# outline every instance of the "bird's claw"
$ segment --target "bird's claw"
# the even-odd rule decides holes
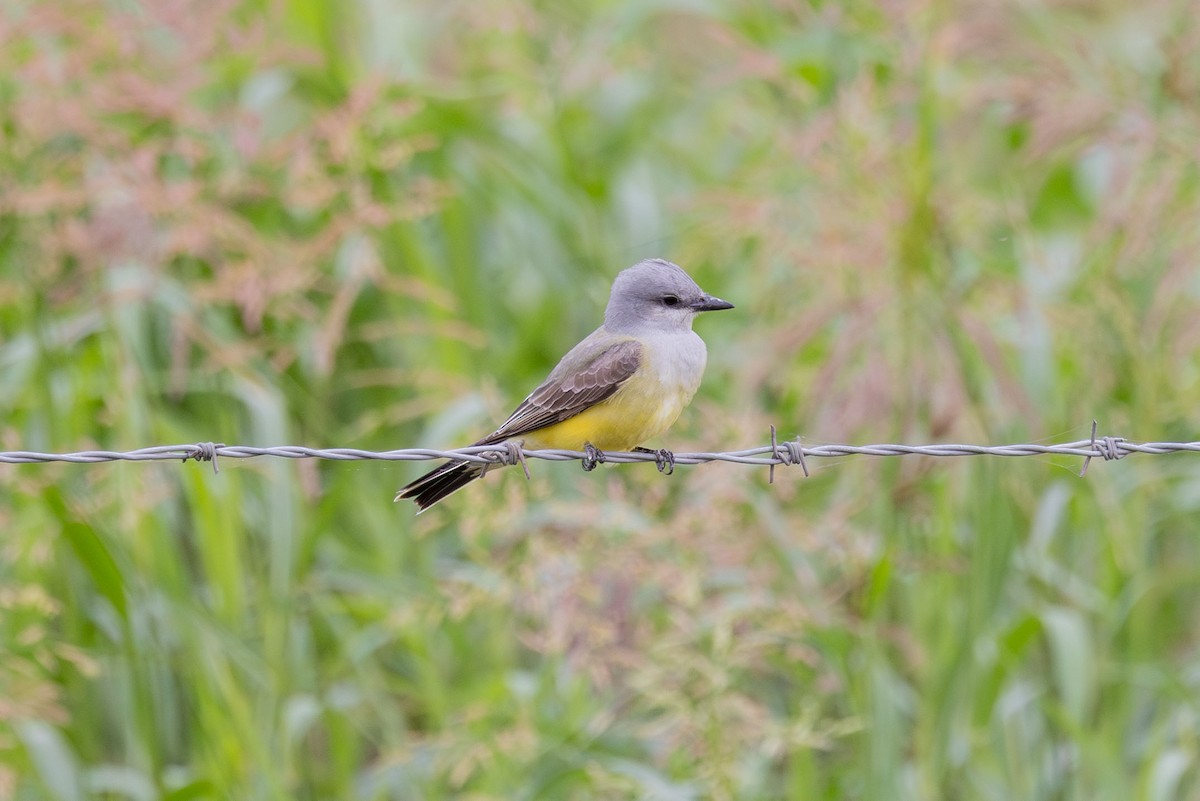
[[[582,460],[583,471],[588,472],[594,470],[597,465],[605,462],[606,460],[604,453],[589,442],[585,444],[584,451],[585,455]]]
[[[655,456],[655,463],[659,472],[668,475],[672,475],[675,467],[675,457],[672,451],[664,448],[656,450],[640,447],[634,449],[635,452],[650,453]]]

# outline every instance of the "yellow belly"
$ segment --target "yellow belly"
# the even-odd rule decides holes
[[[691,393],[682,388],[664,391],[660,381],[635,375],[610,398],[569,419],[526,434],[523,438],[525,447],[531,449],[557,449],[580,450],[588,443],[601,450],[628,451],[663,433],[672,425],[691,398]]]

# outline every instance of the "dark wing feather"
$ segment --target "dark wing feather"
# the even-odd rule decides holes
[[[585,340],[565,356],[548,378],[521,403],[506,422],[478,444],[498,443],[567,419],[608,398],[630,377],[636,372],[641,362],[642,347],[636,340],[627,340],[603,348]]]

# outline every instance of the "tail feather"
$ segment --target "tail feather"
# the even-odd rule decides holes
[[[418,514],[424,511],[481,476],[484,471],[484,465],[462,461],[450,461],[422,476],[405,486],[397,494],[394,500],[411,499],[419,506]]]

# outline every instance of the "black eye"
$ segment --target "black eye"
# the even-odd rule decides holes
[[[666,295],[662,298],[662,302],[665,306],[672,307],[678,305],[679,301],[678,297],[674,295]]]

